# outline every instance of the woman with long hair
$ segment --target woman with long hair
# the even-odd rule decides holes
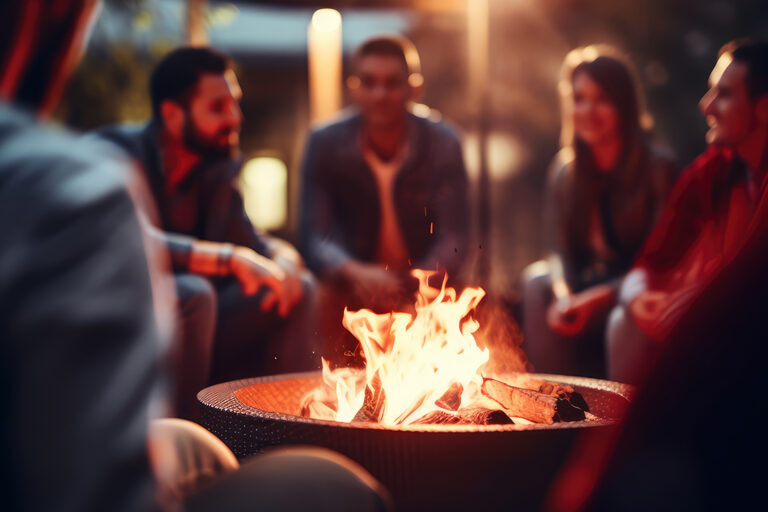
[[[650,123],[631,66],[617,51],[608,46],[589,46],[571,51],[563,64],[559,86],[562,110],[561,147],[549,171],[545,220],[549,257],[528,266],[523,273],[523,326],[527,356],[537,371],[603,376],[605,371],[603,341],[606,318],[615,300],[619,282],[632,263],[654,223],[677,173],[671,157],[652,141],[648,130]]]

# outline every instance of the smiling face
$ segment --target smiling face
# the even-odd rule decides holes
[[[232,156],[239,148],[239,134],[243,118],[240,106],[242,92],[233,70],[228,70],[223,74],[205,73],[200,78],[187,106],[183,131],[184,143],[191,150],[206,156]]]
[[[729,53],[725,53],[719,59],[710,76],[710,88],[699,103],[700,110],[705,115],[709,130],[706,136],[708,144],[729,146],[737,148],[750,138],[756,123],[755,104],[750,98],[746,80],[748,69],[745,63],[734,61]]]
[[[589,146],[597,146],[621,137],[619,113],[617,107],[609,100],[602,87],[585,72],[581,71],[575,74],[572,81],[573,93],[573,123],[575,135]]]
[[[356,67],[358,84],[352,91],[353,96],[361,111],[366,123],[377,128],[385,128],[401,122],[405,118],[407,102],[411,99],[412,89],[408,81],[409,74],[403,59],[395,55],[383,54],[369,54],[360,57]]]

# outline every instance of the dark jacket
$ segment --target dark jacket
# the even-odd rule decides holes
[[[332,274],[342,263],[350,258],[365,262],[375,261],[380,223],[380,200],[376,181],[360,150],[358,142],[362,123],[361,115],[355,113],[312,132],[307,142],[302,166],[301,235],[301,250],[310,267],[321,276]],[[411,264],[416,268],[435,269],[437,264],[445,267],[451,276],[455,276],[466,258],[469,221],[468,184],[459,138],[446,124],[432,121],[409,114],[409,153],[394,183],[395,208]]]
[[[33,120],[0,104],[0,319],[0,385],[5,391],[0,422],[0,444],[4,460],[0,488],[4,509],[60,511],[147,510],[153,507],[153,480],[147,460],[146,445],[150,406],[158,386],[161,345],[155,318],[148,266],[136,211],[126,188],[127,160],[117,161],[111,147],[40,128]]]
[[[185,268],[192,241],[196,239],[217,242],[226,242],[251,248],[260,254],[271,256],[271,251],[265,234],[256,230],[245,212],[237,181],[242,164],[241,159],[225,159],[202,162],[189,173],[176,189],[169,193],[165,186],[166,178],[163,168],[158,140],[160,128],[156,123],[151,122],[144,125],[119,125],[104,127],[97,131],[96,135],[116,144],[136,160],[144,173],[158,209],[160,222],[175,268]]]
[[[658,148],[641,147],[636,168],[627,176],[619,175],[624,169],[619,169],[604,176],[596,176],[586,188],[578,179],[573,160],[565,150],[560,152],[551,165],[547,192],[549,217],[546,224],[550,242],[550,249],[560,261],[566,282],[573,291],[577,292],[597,284],[613,282],[617,285],[620,279],[629,269],[660,214],[668,194],[677,176],[678,169],[671,157]],[[589,233],[589,219],[593,209],[597,210],[603,238],[611,254],[601,254],[592,244]]]

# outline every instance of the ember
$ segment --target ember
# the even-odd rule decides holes
[[[323,384],[304,397],[301,410],[304,417],[345,422],[375,422],[387,426],[418,424],[503,424],[517,421],[552,424],[557,421],[583,420],[588,409],[583,398],[570,387],[524,376],[509,377],[506,381],[487,378],[482,371],[490,356],[489,349],[480,349],[473,335],[480,325],[471,316],[486,293],[480,288],[466,288],[459,295],[454,288],[446,287],[447,275],[440,289],[428,285],[433,272],[415,270],[411,273],[419,282],[414,314],[403,312],[380,314],[364,309],[353,313],[345,309],[343,324],[360,342],[366,365],[364,369],[341,368],[333,369],[323,359]]]

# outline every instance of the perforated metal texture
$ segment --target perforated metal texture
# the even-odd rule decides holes
[[[543,425],[447,426],[440,425],[398,429],[392,429],[370,424],[345,424],[297,417],[301,397],[321,381],[320,373],[303,373],[248,379],[219,384],[202,390],[197,396],[202,406],[202,424],[226,443],[238,457],[243,458],[278,445],[316,445],[336,450],[356,461],[387,486],[395,498],[399,510],[409,510],[441,508],[452,510],[458,508],[499,507],[532,510],[538,509],[552,479],[569,452],[573,440],[585,428],[610,429],[628,403],[633,388],[619,383],[585,378],[535,374],[536,377],[571,385],[582,394],[597,420]]]

